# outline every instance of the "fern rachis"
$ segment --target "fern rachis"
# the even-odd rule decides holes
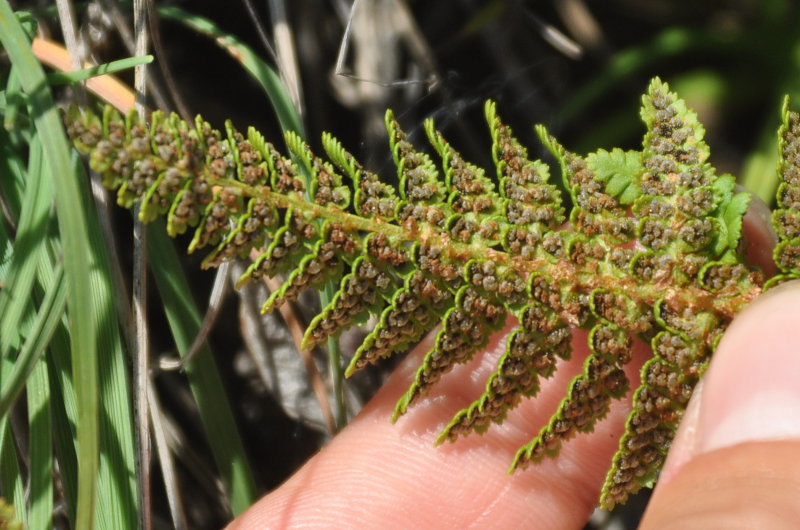
[[[330,163],[317,158],[295,134],[285,138],[293,159],[284,157],[251,128],[245,137],[228,125],[224,136],[199,118],[192,127],[177,118],[155,114],[149,126],[106,110],[103,117],[71,111],[66,119],[71,137],[126,208],[139,202],[141,220],[148,221],[165,214],[170,236],[196,227],[189,251],[210,245],[214,247],[203,263],[210,266],[263,249],[238,284],[283,273],[287,281],[265,302],[265,312],[295,298],[303,289],[337,281],[340,289],[307,329],[303,344],[312,346],[373,314],[379,322],[353,357],[347,373],[407,349],[440,323],[442,327],[408,391],[398,403],[393,417],[402,414],[455,364],[468,361],[511,316],[518,322],[481,397],[454,417],[438,439],[444,442],[503,421],[509,409],[537,393],[542,380],[552,376],[560,359],[570,358],[572,329],[588,329],[589,353],[552,420],[515,456],[512,469],[558,454],[562,442],[591,429],[631,387],[623,368],[631,360],[634,338],[652,344],[652,358],[646,362],[628,421],[603,489],[601,504],[610,508],[655,479],[686,404],[728,322],[764,289],[763,273],[745,265],[738,242],[750,194],[734,191],[734,177],[715,173],[697,116],[657,78],[643,98],[642,117],[647,128],[642,151],[601,150],[583,157],[569,152],[540,126],[536,131],[559,163],[572,208],[551,180],[549,166],[531,159],[497,116],[492,102],[486,108],[497,178],[462,159],[428,120],[425,132],[442,162],[443,179],[431,157],[413,147],[390,112],[385,120],[400,182],[396,190],[362,167],[330,134],[322,138]],[[778,207],[772,218],[780,240],[774,255],[780,273],[767,281],[767,287],[800,274],[800,169],[798,117],[784,109]]]

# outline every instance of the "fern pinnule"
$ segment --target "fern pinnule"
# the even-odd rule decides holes
[[[469,360],[512,315],[518,321],[483,392],[445,427],[437,442],[451,441],[503,421],[511,409],[538,392],[542,379],[553,376],[560,361],[572,357],[572,329],[588,329],[588,354],[550,422],[515,455],[512,470],[557,454],[562,443],[594,427],[632,386],[625,373],[636,339],[651,344],[652,358],[645,363],[622,438],[603,487],[601,505],[611,507],[655,480],[681,415],[723,331],[734,315],[762,291],[763,274],[745,264],[739,243],[749,194],[736,191],[733,176],[715,174],[697,115],[661,81],[654,78],[643,98],[641,115],[646,127],[642,151],[599,150],[584,157],[570,152],[539,125],[535,131],[557,160],[572,209],[551,180],[549,166],[533,159],[498,117],[494,102],[485,105],[497,178],[465,160],[427,120],[426,135],[442,162],[440,170],[429,155],[414,147],[390,111],[385,120],[400,185],[395,189],[367,170],[328,133],[322,139],[330,163],[316,157],[299,137],[289,133],[285,141],[292,158],[284,156],[252,129],[244,136],[227,124],[223,135],[199,118],[190,126],[176,117],[154,113],[149,126],[106,109],[102,116],[70,110],[65,118],[70,136],[126,208],[139,201],[142,221],[166,214],[170,236],[196,226],[189,251],[213,245],[202,266],[212,266],[262,249],[238,284],[280,274],[287,278],[265,303],[265,312],[297,297],[302,290],[334,281],[340,288],[310,324],[302,343],[309,348],[374,315],[378,322],[351,359],[347,374],[407,349],[441,323],[433,348],[425,357],[409,389],[396,406],[394,418],[402,414],[454,365]],[[784,108],[781,141],[779,208],[772,217],[781,241],[774,255],[781,272],[768,285],[800,276],[800,147],[800,117]]]
[[[772,223],[779,241],[773,252],[773,260],[781,273],[770,280],[768,286],[792,279],[800,277],[800,114],[789,110],[789,100],[787,96],[782,107],[782,124],[779,130],[779,141],[780,159],[778,167],[778,175],[781,183],[776,193],[777,208],[772,212]]]

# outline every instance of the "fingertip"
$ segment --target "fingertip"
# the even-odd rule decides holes
[[[800,439],[800,388],[800,325],[800,282],[791,282],[765,294],[733,321],[719,345],[706,376],[697,426],[697,451],[706,452],[747,441],[794,438]]]
[[[738,527],[773,528],[770,513],[781,514],[796,527],[800,525],[800,512],[794,508],[799,488],[800,464],[797,458],[800,450],[800,346],[800,282],[788,282],[763,295],[734,319],[717,348],[708,370],[690,402],[648,509],[643,528],[692,528],[727,527],[727,521]],[[795,495],[788,507],[783,491],[787,489]],[[749,517],[754,524],[742,526],[742,517]]]
[[[714,528],[760,529],[767,528],[774,530],[800,527],[800,469],[800,440],[787,441],[749,442],[698,455],[690,461],[665,485],[660,484],[654,494],[641,522],[640,529],[668,530],[673,529],[688,530]]]

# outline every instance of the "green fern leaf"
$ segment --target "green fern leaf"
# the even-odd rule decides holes
[[[138,203],[145,223],[163,214],[172,237],[194,229],[189,251],[211,246],[202,267],[258,254],[237,285],[269,276],[284,276],[283,284],[266,300],[264,311],[295,299],[304,290],[333,282],[339,289],[307,328],[302,345],[309,348],[373,317],[378,321],[351,360],[345,375],[407,349],[442,324],[411,385],[395,408],[396,420],[450,369],[479,352],[510,315],[518,321],[482,393],[444,428],[436,443],[453,440],[502,422],[513,407],[538,393],[542,380],[554,375],[559,361],[572,357],[572,330],[588,329],[588,355],[550,421],[515,455],[512,470],[557,455],[562,444],[578,434],[592,431],[614,400],[625,396],[630,385],[624,371],[635,339],[651,344],[652,356],[641,369],[641,385],[633,391],[632,409],[601,493],[600,504],[609,509],[655,481],[685,407],[729,321],[763,289],[763,273],[746,265],[741,252],[742,220],[751,195],[736,191],[733,176],[715,174],[697,115],[659,79],[651,81],[640,112],[646,128],[642,151],[600,150],[582,157],[567,150],[540,125],[535,131],[558,162],[572,208],[550,180],[550,167],[529,155],[498,116],[494,102],[484,108],[492,142],[493,176],[462,157],[428,119],[424,130],[442,165],[412,145],[390,110],[386,116],[389,145],[399,174],[397,190],[366,169],[329,133],[322,137],[329,163],[317,157],[297,135],[287,134],[286,143],[292,158],[283,155],[252,128],[243,136],[228,123],[223,134],[198,117],[194,124],[155,112],[149,125],[106,109],[101,116],[70,109],[65,118],[70,137],[125,208]],[[773,256],[781,273],[767,281],[766,287],[800,276],[800,115],[788,110],[788,100],[781,115],[778,205],[772,219],[780,241]]]
[[[599,150],[587,156],[587,165],[599,181],[605,183],[605,192],[618,200],[620,204],[625,205],[631,204],[634,200],[640,196],[641,190],[639,182],[643,171],[641,152],[633,151],[624,151],[620,149],[615,149],[610,152],[603,150]]]

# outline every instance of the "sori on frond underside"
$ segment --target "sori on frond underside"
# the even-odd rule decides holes
[[[394,414],[397,419],[454,365],[468,361],[511,316],[517,323],[482,394],[443,429],[438,442],[451,441],[503,421],[510,409],[537,394],[542,380],[552,376],[561,360],[570,358],[573,329],[588,329],[588,355],[551,420],[515,455],[512,470],[558,454],[562,442],[590,430],[607,414],[611,400],[623,398],[632,389],[623,368],[631,361],[634,338],[649,342],[653,353],[641,369],[641,383],[633,392],[632,409],[602,490],[601,505],[607,508],[626,501],[630,494],[653,484],[687,403],[721,335],[733,316],[764,289],[764,275],[744,262],[740,246],[742,219],[751,196],[736,190],[733,176],[715,174],[697,115],[659,79],[654,79],[643,97],[641,114],[646,130],[641,151],[599,150],[583,157],[567,150],[540,125],[535,131],[557,160],[568,200],[553,182],[550,167],[529,154],[497,116],[495,103],[485,104],[495,174],[466,161],[428,119],[425,130],[438,162],[412,144],[390,110],[385,120],[399,183],[396,189],[365,168],[331,134],[322,135],[327,160],[317,157],[295,133],[286,133],[287,157],[252,128],[242,135],[229,122],[221,133],[199,117],[191,124],[156,111],[146,125],[133,113],[122,117],[108,107],[101,116],[71,108],[65,117],[69,134],[125,208],[139,204],[139,218],[146,222],[165,215],[170,236],[190,232],[189,252],[210,247],[202,266],[216,266],[226,260],[255,256],[238,285],[277,275],[285,281],[263,304],[266,312],[294,299],[304,290],[335,282],[339,289],[307,328],[302,346],[311,347],[374,315],[377,323],[352,358],[346,374],[411,347],[437,326],[436,338]],[[772,219],[780,241],[773,254],[780,273],[766,282],[767,287],[800,275],[800,121],[785,104],[781,129],[778,204]]]

